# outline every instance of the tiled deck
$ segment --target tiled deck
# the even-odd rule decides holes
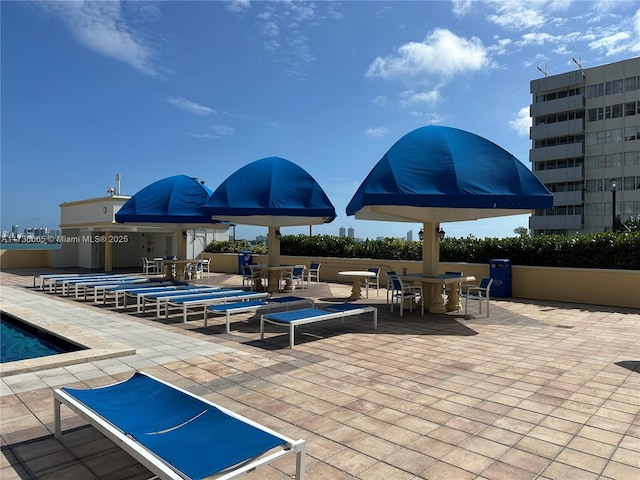
[[[492,301],[492,316],[466,320],[460,315],[391,314],[384,304],[385,292],[359,302],[379,304],[379,329],[373,330],[369,317],[302,326],[293,351],[283,330],[270,325],[265,341],[259,341],[259,317],[237,315],[230,336],[224,333],[223,321],[214,321],[206,330],[196,314],[184,325],[178,313],[165,322],[151,316],[117,312],[112,308],[35,291],[29,271],[2,272],[2,309],[16,308],[102,339],[113,354],[82,359],[81,363],[3,376],[0,387],[2,455],[1,479],[141,479],[153,476],[128,455],[68,410],[63,408],[63,439],[53,440],[52,387],[76,385],[98,386],[126,378],[137,368],[189,390],[293,437],[307,440],[307,479],[314,480],[366,479],[370,480],[451,479],[640,479],[640,312],[582,305],[506,300]],[[291,478],[295,465],[291,456],[244,477],[263,480]],[[349,285],[323,284],[300,293],[317,298],[320,304],[349,295]],[[240,277],[211,273],[206,283],[240,285]]]

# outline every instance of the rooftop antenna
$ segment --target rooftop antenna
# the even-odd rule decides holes
[[[572,57],[572,61],[582,70],[584,69],[582,64],[581,62],[581,58],[580,60],[575,58],[576,57]]]
[[[116,195],[120,196],[120,173],[116,173],[115,176],[117,188],[116,186]]]
[[[106,193],[111,194],[109,195],[114,196],[116,192],[116,189],[113,187],[108,187]]]
[[[539,66],[535,67],[541,72],[543,73],[545,77],[548,77],[549,75],[547,71],[546,72],[546,67],[545,65],[545,69],[543,69]]]

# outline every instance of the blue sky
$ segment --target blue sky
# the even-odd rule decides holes
[[[57,227],[60,203],[105,195],[120,172],[122,194],[132,194],[162,177],[183,174],[203,179],[212,190],[241,166],[263,157],[280,156],[299,164],[319,182],[336,208],[339,217],[332,223],[312,228],[314,233],[336,234],[341,226],[354,228],[357,237],[404,236],[408,230],[419,231],[419,224],[361,221],[346,216],[345,207],[369,171],[398,139],[419,126],[437,124],[468,130],[499,144],[528,166],[529,82],[542,75],[538,67],[553,75],[578,68],[572,57],[588,68],[640,55],[640,1],[595,1],[328,2],[260,2],[243,0],[212,2],[1,2],[1,162],[1,227],[7,231],[11,225]],[[514,228],[528,225],[527,215],[442,225],[449,236],[512,237]],[[266,228],[237,226],[237,238],[250,238],[266,233]],[[308,227],[283,229],[283,234],[308,233]]]

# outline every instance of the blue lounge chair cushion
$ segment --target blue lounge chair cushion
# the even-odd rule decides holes
[[[188,478],[198,479],[210,476],[285,443],[282,439],[230,416],[214,406],[137,372],[129,380],[102,388],[81,390],[66,388],[62,390],[84,404],[111,424],[136,440]]]
[[[259,300],[252,300],[254,301],[249,301],[228,303],[208,306],[207,309],[212,311],[219,312],[226,312],[227,310],[231,310],[235,308],[246,307],[255,307],[259,306],[266,305],[266,302]]]
[[[284,444],[283,440],[251,426],[232,417],[213,407],[192,421],[174,430],[160,433],[151,432],[140,435],[134,435],[135,439],[190,478],[201,479],[224,470],[248,459],[253,458],[268,450]]]
[[[315,308],[309,308],[307,309],[293,310],[269,315],[269,321],[275,321],[285,323],[293,322],[298,320],[305,319],[327,315],[327,311]]]

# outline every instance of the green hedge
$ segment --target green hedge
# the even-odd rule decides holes
[[[446,238],[442,241],[440,251],[440,261],[447,262],[489,263],[492,258],[507,258],[515,265],[640,270],[640,232],[628,233],[608,233],[570,236],[553,235],[532,237],[488,238],[478,239],[471,236],[463,239]],[[359,242],[351,238],[326,235],[284,235],[281,239],[281,255],[304,256],[409,260],[421,261],[422,256],[421,242],[389,238]],[[241,250],[249,250],[258,254],[263,254],[267,251],[263,245],[255,246],[243,241],[212,242],[207,248],[206,252],[237,252]]]

